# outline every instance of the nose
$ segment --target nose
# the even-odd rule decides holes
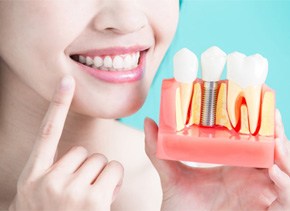
[[[140,30],[145,27],[148,23],[147,17],[143,11],[139,8],[137,6],[134,0],[104,0],[104,3],[97,14],[94,18],[94,24],[95,30],[103,32],[112,32],[118,34],[126,34],[135,32]]]

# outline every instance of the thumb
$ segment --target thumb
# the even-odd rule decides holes
[[[177,180],[176,175],[178,175],[179,167],[178,169],[179,163],[177,161],[161,160],[156,157],[157,145],[158,130],[158,126],[156,124],[152,119],[148,118],[146,118],[144,122],[145,138],[145,150],[147,155],[156,169],[160,177],[162,185],[166,185],[171,184],[176,178]]]

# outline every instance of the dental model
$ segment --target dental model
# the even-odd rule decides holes
[[[189,50],[185,48],[184,48],[179,51],[179,53],[178,51],[174,57],[174,77],[177,82],[179,82],[180,86],[177,91],[176,95],[177,119],[177,130],[179,130],[183,129],[187,122],[188,112],[191,100],[193,88],[193,82],[196,80],[198,67],[198,60],[195,54]]]
[[[228,89],[228,94],[227,105],[229,117],[233,127],[236,128],[239,121],[238,121],[240,116],[248,112],[250,133],[255,135],[257,128],[260,108],[261,102],[261,96],[262,86],[266,80],[268,72],[268,61],[264,58],[261,55],[257,54],[247,57],[243,54],[236,52],[228,55],[227,69]],[[236,107],[243,109],[245,111],[240,113]],[[245,103],[242,103],[243,98],[245,99]]]
[[[216,105],[217,99],[218,81],[219,81],[225,65],[227,59],[227,55],[220,49],[215,46],[208,49],[201,55],[202,77],[203,83],[202,106],[201,125],[211,127],[215,125],[216,118]]]
[[[157,147],[157,157],[163,159],[189,161],[249,167],[267,168],[273,165],[274,161],[275,92],[264,84],[268,73],[268,61],[259,54],[248,56],[237,52],[227,55],[217,47],[211,47],[201,55],[202,80],[196,78],[198,66],[196,55],[184,48],[174,56],[174,79],[163,79],[160,109],[160,117]],[[220,80],[220,76],[227,61],[227,80]]]

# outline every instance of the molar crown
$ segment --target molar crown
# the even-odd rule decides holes
[[[268,60],[263,57],[259,54],[255,54],[247,57],[247,56],[243,54],[238,52],[235,52],[228,55],[227,70],[227,76],[228,80],[231,80],[238,84],[240,87],[245,88],[250,86],[261,85],[265,82],[267,77],[268,71]]]
[[[235,52],[228,55],[227,71],[228,69],[227,77],[229,81],[228,84],[228,89],[227,106],[228,110],[229,118],[233,126],[236,127],[238,123],[240,116],[241,111],[236,109],[236,107],[241,107],[241,97],[244,97],[246,102],[248,114],[250,133],[253,134],[256,132],[258,125],[260,111],[262,86],[266,79],[268,72],[268,62],[265,58],[258,54],[247,56],[239,52]]]

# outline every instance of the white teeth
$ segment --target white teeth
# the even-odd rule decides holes
[[[245,99],[248,110],[248,115],[250,128],[250,132],[253,134],[257,129],[258,122],[260,111],[261,91],[262,85],[265,81],[268,73],[268,61],[260,55],[256,54],[248,57],[240,53],[236,52],[228,55],[228,59],[227,68],[228,72],[227,77],[229,81],[228,84],[228,97],[227,104],[229,116],[234,128],[238,123],[240,116],[238,112],[241,112],[235,108],[241,108],[242,98],[243,96]]]
[[[104,59],[104,67],[109,68],[111,68],[113,63],[112,58],[110,56],[106,56]]]
[[[126,55],[126,57],[124,59],[124,68],[130,68],[133,62],[132,57],[130,55]]]
[[[135,59],[134,63],[137,64],[139,63],[140,53],[140,52],[135,53],[137,54],[132,54],[135,55]]]
[[[138,65],[135,65],[139,63],[138,62],[139,58],[137,54],[133,54],[131,58],[132,63],[131,64],[131,68],[134,68]]]
[[[124,63],[123,59],[119,56],[116,56],[113,61],[113,67],[116,69],[122,69],[124,67]]]
[[[79,60],[81,64],[82,63],[85,64],[86,62],[86,58],[83,56],[79,56]]]
[[[265,81],[267,77],[268,71],[268,62],[265,58],[258,54],[253,55],[247,57],[247,56],[243,54],[238,52],[234,52],[234,53],[228,55],[227,69],[228,69],[227,77],[228,79],[233,81],[243,88],[256,85],[262,85]]]
[[[94,58],[94,65],[97,67],[101,67],[103,64],[103,59],[102,58],[97,56],[97,57]]]
[[[86,65],[90,66],[91,65],[94,63],[92,58],[88,57],[86,57]]]
[[[136,55],[134,54],[132,55],[131,56],[132,62],[135,63],[136,63]]]
[[[140,57],[140,52],[136,52],[136,53],[111,56],[108,55],[103,57],[99,56],[92,58],[88,56],[86,57],[80,55],[78,61],[79,59],[79,62],[92,67],[96,69],[110,71],[116,71],[129,70],[134,68],[138,66]]]
[[[177,111],[176,113],[177,115],[176,119],[181,119],[181,124],[177,123],[178,124],[178,128],[183,128],[186,123],[187,119],[188,109],[189,108],[192,95],[193,86],[193,82],[196,80],[198,68],[198,60],[195,54],[188,49],[184,48],[183,48],[175,54],[174,59],[174,74],[175,80],[179,82],[179,93],[177,93],[177,102],[180,106]]]
[[[225,52],[224,52],[219,48],[215,46],[213,46],[205,51],[201,56],[202,75],[202,79],[209,82],[212,81],[218,81],[220,78],[226,62],[227,58],[227,56]]]
[[[185,48],[183,48],[175,54],[174,59],[174,76],[176,81],[183,83],[189,83],[193,82],[196,78],[197,77],[198,65],[198,60],[195,54],[189,50]]]

